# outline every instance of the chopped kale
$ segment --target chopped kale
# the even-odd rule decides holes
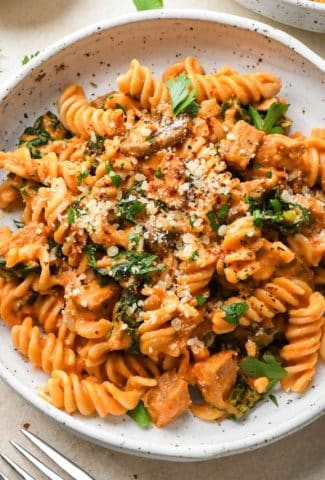
[[[32,273],[40,273],[41,270],[39,264],[32,265],[32,266],[21,263],[19,263],[12,267],[7,267],[6,264],[6,260],[2,257],[0,257],[0,272],[5,275],[11,276],[12,277],[23,278],[27,276]]]
[[[248,198],[250,213],[252,213],[254,225],[259,226],[267,225],[278,230],[282,233],[289,234],[295,233],[299,231],[310,223],[311,219],[309,211],[297,203],[287,202],[281,198],[281,193],[279,189],[273,189],[262,196],[261,199],[257,200],[251,197]]]
[[[144,203],[137,199],[133,199],[133,196],[130,197],[130,192],[119,202],[116,209],[116,216],[122,219],[136,224],[136,217],[141,214],[142,214],[146,211],[146,207]]]
[[[118,281],[131,276],[143,278],[147,278],[149,274],[159,271],[164,270],[164,264],[156,264],[157,256],[153,254],[144,251],[140,252],[131,251],[129,250],[118,255],[109,269],[99,269],[98,272],[102,275],[107,275]]]

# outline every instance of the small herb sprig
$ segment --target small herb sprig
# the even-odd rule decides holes
[[[282,126],[278,124],[278,123],[287,111],[289,107],[289,104],[274,102],[269,108],[263,119],[262,115],[253,106],[249,105],[248,112],[252,122],[256,129],[265,131],[267,133],[284,133],[284,130]]]
[[[260,360],[254,357],[247,356],[240,362],[239,366],[242,372],[249,377],[257,378],[261,377],[265,377],[269,379],[270,383],[268,389],[271,390],[276,383],[287,375],[286,371],[273,355],[265,353],[263,356],[263,360]]]
[[[170,79],[167,83],[167,85],[170,95],[171,103],[174,115],[177,116],[183,113],[187,113],[194,118],[197,114],[199,109],[199,105],[196,101],[196,97],[197,89],[190,90],[191,80],[187,76],[185,72],[183,72],[174,79]]]
[[[248,309],[249,308],[247,303],[245,302],[236,302],[238,303],[234,303],[222,306],[221,309],[224,313],[224,319],[229,323],[233,325],[238,325],[242,316]]]

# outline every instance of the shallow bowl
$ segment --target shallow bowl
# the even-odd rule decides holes
[[[214,12],[193,10],[164,10],[116,18],[84,29],[56,43],[34,59],[3,87],[0,93],[0,149],[12,149],[24,127],[33,123],[35,118],[49,109],[55,110],[55,101],[59,93],[68,82],[77,81],[83,84],[90,99],[114,88],[117,74],[127,71],[131,58],[137,58],[159,75],[167,65],[186,55],[198,56],[207,70],[217,69],[225,63],[243,72],[265,70],[281,76],[283,81],[283,93],[291,105],[290,113],[297,129],[307,133],[312,126],[319,126],[324,119],[324,61],[296,40],[282,32],[252,20]],[[17,392],[38,409],[78,435],[106,447],[136,454],[171,460],[202,460],[240,452],[265,445],[299,429],[321,415],[325,409],[325,367],[319,368],[312,387],[303,397],[278,393],[279,409],[269,399],[262,403],[243,422],[226,421],[222,424],[202,422],[186,414],[167,428],[142,430],[128,418],[83,418],[77,415],[71,416],[52,407],[38,397],[35,388],[46,383],[46,377],[21,358],[11,345],[9,329],[1,324],[0,376]],[[3,221],[12,226],[12,217],[8,216]]]

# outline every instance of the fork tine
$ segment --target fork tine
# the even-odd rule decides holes
[[[9,478],[2,473],[0,471],[0,480],[9,480]]]
[[[25,429],[20,429],[21,433],[24,435],[45,454],[64,471],[70,475],[74,480],[96,480],[85,472],[73,462],[69,460],[55,449],[35,435]]]
[[[10,465],[13,470],[17,473],[25,480],[36,480],[31,476],[23,469],[6,455],[1,453],[0,454],[1,458],[7,463]]]
[[[33,455],[28,451],[13,441],[10,441],[11,444],[28,460],[40,471],[49,479],[52,480],[64,480],[52,470],[45,465],[40,461]]]

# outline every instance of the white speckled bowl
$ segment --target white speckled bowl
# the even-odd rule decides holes
[[[235,0],[240,4],[260,14],[282,23],[306,30],[317,32],[325,33],[325,3],[320,3],[309,0]]]
[[[111,89],[117,74],[127,70],[130,59],[137,57],[157,73],[161,73],[165,66],[186,55],[197,55],[209,71],[226,63],[242,71],[268,70],[282,77],[284,94],[291,105],[290,114],[297,128],[305,132],[324,121],[324,61],[296,40],[266,25],[242,18],[208,11],[166,10],[132,15],[107,21],[72,34],[43,52],[18,73],[0,92],[0,149],[13,149],[24,126],[31,124],[36,117],[48,109],[54,109],[55,100],[65,84],[72,81],[82,82],[89,95],[98,95]],[[312,388],[303,397],[278,393],[279,409],[270,401],[263,402],[242,422],[225,421],[221,425],[199,421],[187,414],[163,430],[152,428],[144,432],[127,417],[102,419],[71,416],[55,409],[38,397],[34,388],[45,383],[46,377],[21,358],[10,345],[10,334],[5,326],[1,324],[0,375],[16,391],[37,408],[77,434],[103,446],[131,453],[174,460],[201,460],[257,448],[291,433],[320,416],[325,410],[325,368],[320,366]],[[12,225],[12,218],[7,217],[6,222]]]

